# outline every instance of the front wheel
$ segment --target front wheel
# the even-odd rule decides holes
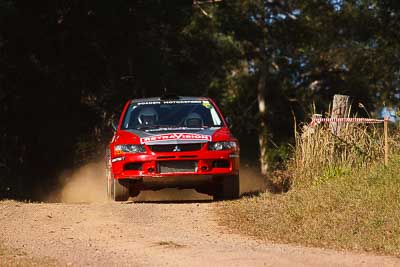
[[[231,199],[235,199],[240,197],[240,184],[239,175],[233,175],[231,176],[223,176],[221,180],[220,179],[216,185],[216,189],[213,196],[215,200]]]
[[[129,199],[130,193],[130,181],[121,179],[119,180],[114,178],[111,171],[108,171],[107,178],[107,196],[109,200],[120,201],[126,201]]]
[[[119,180],[115,179],[113,173],[112,173],[110,156],[108,150],[107,153],[106,171],[107,183],[107,197],[109,200],[120,201],[126,201],[129,199],[130,193],[130,181],[128,180],[122,180],[124,179]]]
[[[112,199],[115,201],[127,201],[129,198],[129,186],[130,182],[129,180],[119,179],[112,179],[113,186],[113,190]]]

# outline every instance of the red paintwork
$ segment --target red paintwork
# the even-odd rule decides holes
[[[206,142],[200,151],[179,152],[152,152],[147,145],[144,145],[147,152],[138,154],[129,153],[125,153],[121,155],[116,155],[114,151],[114,146],[121,144],[140,144],[140,137],[125,130],[120,130],[125,113],[130,105],[131,101],[127,101],[120,118],[118,128],[113,137],[109,147],[111,154],[111,159],[123,156],[125,160],[112,163],[112,172],[115,179],[122,179],[145,180],[151,177],[167,177],[172,176],[176,177],[183,176],[195,176],[200,175],[214,176],[237,175],[239,172],[239,147],[238,140],[232,136],[224,118],[216,104],[211,99],[207,98],[213,105],[223,121],[223,126],[212,135],[212,142],[223,141],[235,141],[238,145],[237,151],[228,150],[218,151],[212,151],[208,150],[208,146]],[[161,174],[157,173],[157,162],[165,160],[194,160],[198,161],[198,171],[191,173],[167,173]],[[211,163],[215,160],[227,160],[231,163],[229,168],[213,168]],[[142,162],[142,170],[123,170],[123,166],[131,162]],[[161,156],[169,156],[175,158],[161,159],[157,159]],[[201,166],[206,166],[207,170],[202,170]],[[156,171],[151,172],[147,171],[151,168]],[[230,156],[235,154],[235,158]],[[184,156],[193,156],[188,158]]]

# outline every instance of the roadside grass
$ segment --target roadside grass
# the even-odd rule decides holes
[[[46,258],[35,258],[28,255],[26,253],[19,250],[7,248],[7,247],[0,243],[0,266],[5,267],[31,267],[46,266],[50,267],[63,266],[54,260]]]
[[[323,182],[314,184],[307,188],[301,188],[290,191],[286,194],[279,194],[265,193],[257,197],[244,197],[243,199],[229,202],[222,202],[218,204],[217,212],[220,216],[220,223],[238,231],[261,239],[283,243],[289,243],[330,248],[372,252],[374,253],[400,256],[400,158],[398,157],[391,162],[389,167],[375,166],[368,170],[337,176]]]
[[[383,141],[380,137],[380,129],[373,127],[371,132],[366,127],[355,129],[347,128],[348,135],[344,134],[339,138],[330,134],[328,127],[321,127],[310,136],[299,136],[293,158],[289,165],[291,177],[291,188],[288,193],[278,194],[266,192],[256,196],[243,198],[239,200],[218,203],[217,207],[220,223],[234,230],[271,242],[288,243],[308,246],[371,252],[377,254],[400,256],[400,155],[397,148],[399,139],[393,133],[391,141],[393,153],[388,167],[384,167],[382,163],[383,154],[382,147]]]

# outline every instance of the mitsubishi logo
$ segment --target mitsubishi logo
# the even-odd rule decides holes
[[[176,145],[173,150],[173,152],[180,152],[181,150],[179,146],[177,145]]]

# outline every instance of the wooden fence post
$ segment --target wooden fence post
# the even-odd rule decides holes
[[[334,95],[333,103],[332,107],[331,118],[344,118],[349,116],[350,104],[350,96],[344,95]],[[342,123],[332,122],[331,121],[330,126],[331,132],[336,135],[340,135],[341,130],[342,126]]]
[[[388,166],[389,158],[389,152],[388,135],[388,125],[389,119],[390,118],[386,117],[384,119],[384,152],[384,162],[385,166]]]

